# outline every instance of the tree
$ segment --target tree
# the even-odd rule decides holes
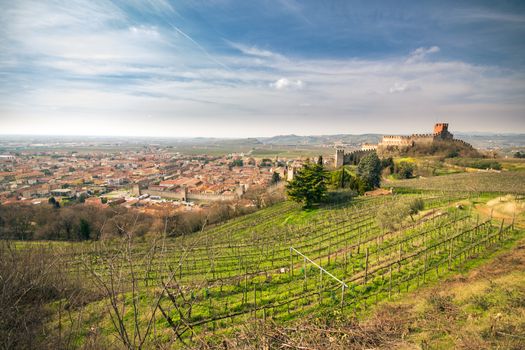
[[[401,179],[408,179],[413,177],[414,171],[414,164],[410,162],[402,161],[397,164],[395,168],[396,178]]]
[[[322,200],[326,195],[327,190],[326,183],[327,175],[322,165],[311,163],[306,163],[302,168],[298,170],[294,178],[287,186],[287,193],[290,198],[296,202],[303,203],[305,208],[310,208],[313,204]]]
[[[384,158],[381,160],[381,164],[383,169],[389,169],[390,174],[393,174],[395,169],[393,168],[395,167],[394,162],[392,157],[387,157],[389,158]]]
[[[58,209],[59,207],[60,209],[60,204],[54,197],[50,197],[48,200],[48,203],[52,205],[53,207]]]
[[[230,165],[230,166],[235,167],[243,167],[243,160],[241,159],[236,159],[234,160],[233,160],[231,164]]]
[[[323,158],[321,154],[318,158],[317,163],[317,164],[322,166],[323,164]]]
[[[262,167],[271,167],[273,163],[272,164],[272,160],[267,158],[263,158],[260,163],[259,166]]]
[[[331,175],[331,187],[336,188],[334,189],[342,188],[346,188],[350,180],[351,175],[346,171],[345,170],[344,166],[340,169],[332,172]]]
[[[79,203],[85,203],[85,201],[87,197],[88,196],[84,193],[83,193],[79,195],[78,200]]]
[[[275,172],[272,174],[272,178],[270,182],[272,185],[276,184],[281,181],[281,179],[279,173]]]
[[[362,158],[358,165],[357,170],[357,174],[360,179],[366,184],[367,189],[372,189],[380,186],[381,172],[382,167],[381,162],[376,153],[374,152],[369,154]]]
[[[413,215],[415,215],[419,213],[420,211],[424,209],[424,201],[420,198],[418,198],[409,203],[408,209],[408,213],[413,221],[414,221]]]
[[[407,203],[405,202],[388,203],[380,207],[376,215],[376,219],[378,224],[382,229],[391,231],[399,229],[403,226],[403,223],[408,216],[410,217],[412,221],[415,221],[414,216],[424,209],[425,205],[423,199],[417,198]]]
[[[331,187],[335,189],[349,189],[354,191],[359,195],[363,194],[366,190],[366,185],[361,179],[357,177],[352,175],[348,169],[344,167],[331,173]]]
[[[91,227],[88,221],[82,218],[80,219],[79,230],[79,235],[81,240],[89,240],[91,235]]]

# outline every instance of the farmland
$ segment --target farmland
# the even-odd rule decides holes
[[[494,196],[468,192],[414,191],[393,196],[356,198],[348,202],[305,211],[292,202],[283,202],[266,209],[190,235],[174,238],[164,237],[148,242],[132,240],[132,233],[121,241],[84,243],[49,243],[67,274],[92,286],[101,293],[101,297],[72,312],[69,321],[57,316],[47,326],[54,332],[65,325],[76,330],[72,342],[75,347],[90,341],[96,333],[104,346],[143,343],[149,348],[156,344],[176,348],[182,345],[197,345],[204,341],[213,344],[221,335],[230,334],[247,321],[257,320],[284,323],[331,310],[360,317],[379,301],[389,299],[447,275],[457,267],[522,235],[515,224],[521,219],[515,215],[497,216],[492,211],[482,210]],[[425,209],[413,216],[403,218],[394,229],[385,229],[378,221],[378,213],[385,208],[407,205],[417,199],[423,200]],[[29,249],[32,244],[16,243],[19,250]],[[521,208],[522,197],[511,198]],[[95,334],[87,325],[94,325]]]

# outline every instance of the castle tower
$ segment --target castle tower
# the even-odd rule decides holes
[[[434,137],[437,138],[445,140],[448,139],[452,139],[453,135],[448,131],[448,123],[436,123],[434,127]]]
[[[338,168],[344,165],[344,150],[342,149],[336,149],[335,162],[335,167]]]
[[[434,134],[448,133],[448,123],[436,123],[434,127]]]
[[[182,191],[182,196],[181,201],[187,202],[188,196],[188,188],[187,186],[183,186]]]

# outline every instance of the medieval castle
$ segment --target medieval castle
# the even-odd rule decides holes
[[[361,146],[361,151],[354,151],[354,153],[376,151],[381,152],[389,150],[398,150],[407,149],[416,145],[430,145],[436,141],[446,141],[460,143],[471,148],[472,146],[460,140],[454,139],[452,134],[448,131],[448,123],[437,123],[434,127],[434,132],[431,134],[413,134],[409,136],[389,135],[383,136],[382,141],[378,144],[370,144],[366,143]],[[336,149],[335,166],[338,167],[349,162],[344,160],[349,157],[347,153],[346,155],[343,149]]]

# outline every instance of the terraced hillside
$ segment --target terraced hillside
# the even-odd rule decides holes
[[[360,315],[376,302],[416,288],[430,280],[440,279],[456,266],[523,234],[514,224],[515,217],[496,217],[479,210],[491,197],[476,197],[467,193],[426,192],[422,194],[405,194],[392,196],[359,198],[342,205],[303,211],[295,204],[286,202],[186,237],[164,238],[142,243],[127,239],[117,242],[53,245],[54,250],[60,250],[60,263],[65,265],[69,274],[94,286],[102,296],[79,310],[72,311],[69,319],[57,318],[48,326],[55,331],[65,325],[77,329],[73,344],[80,346],[96,339],[107,347],[111,338],[117,344],[172,347],[198,344],[202,341],[213,342],[218,335],[234,332],[238,326],[255,319],[283,322],[329,309]],[[422,199],[426,208],[418,214],[404,218],[395,230],[383,230],[378,224],[377,213],[389,207],[408,205],[416,199]],[[515,203],[523,203],[520,196]],[[20,249],[29,246],[21,244]]]

